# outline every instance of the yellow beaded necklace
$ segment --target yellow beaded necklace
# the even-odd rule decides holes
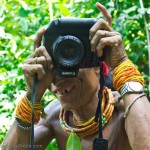
[[[88,120],[89,121],[83,122],[79,122],[73,117],[74,124],[79,128],[74,128],[68,125],[66,119],[67,121],[67,118],[69,111],[63,110],[65,109],[61,109],[59,119],[60,117],[60,124],[62,128],[65,132],[70,134],[72,131],[78,135],[80,137],[85,137],[89,135],[91,135],[97,132],[98,132],[99,126],[100,125],[96,122],[94,122],[94,120],[95,116]],[[113,113],[114,109],[114,99],[111,90],[106,87],[105,86],[103,91],[102,108],[102,126],[104,127],[108,122]]]
[[[92,123],[90,122],[93,122],[95,118],[95,116],[94,116],[87,121],[85,122],[80,121],[80,122],[76,120],[76,119],[73,114],[73,120],[74,124],[78,127],[84,127],[90,124]]]

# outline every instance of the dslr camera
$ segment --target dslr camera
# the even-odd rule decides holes
[[[91,52],[91,49],[89,37],[89,31],[92,26],[97,22],[97,19],[93,18],[72,18],[69,17],[65,18],[61,18],[54,20],[50,23],[46,32],[44,36],[44,45],[52,58],[55,67],[61,76],[66,77],[74,77],[77,75],[79,68],[89,68],[97,66],[100,66],[100,63],[102,58],[98,57],[96,53]]]

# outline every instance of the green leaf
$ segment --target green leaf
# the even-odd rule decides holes
[[[5,36],[5,34],[4,27],[0,26],[0,38],[4,38]]]
[[[62,4],[60,4],[60,9],[63,15],[66,16],[70,15],[70,13],[68,9]]]
[[[57,146],[56,139],[53,139],[48,145],[45,150],[58,150]]]
[[[28,30],[28,21],[26,19],[22,18],[20,18],[20,21],[21,31],[26,33]]]
[[[81,143],[79,137],[73,132],[72,131],[67,141],[66,150],[81,150]]]
[[[125,10],[122,11],[125,12],[127,14],[128,14],[136,10],[137,8],[137,6],[134,6],[129,8]]]
[[[23,17],[27,17],[30,12],[29,10],[25,10],[22,6],[19,11],[19,16]]]

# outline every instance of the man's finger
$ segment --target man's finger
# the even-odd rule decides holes
[[[102,20],[98,20],[92,27],[89,32],[89,39],[91,40],[97,31],[100,30],[113,31],[113,29],[109,26],[107,21],[100,19]]]
[[[118,46],[119,46],[122,41],[121,36],[119,35],[115,35],[117,36],[108,37],[100,39],[99,43],[98,43],[96,48],[97,54],[100,58],[103,54],[103,50],[105,46],[116,47],[116,50]]]
[[[26,76],[30,77],[28,76],[34,76],[35,74],[36,72],[38,76],[38,78],[39,80],[43,78],[45,74],[45,72],[43,66],[40,64],[34,64],[32,65],[28,64],[24,64],[22,68],[23,71],[25,75]]]
[[[30,58],[24,61],[26,62],[23,63],[28,64],[41,64],[45,67],[44,68],[48,67],[45,65],[47,64],[46,59],[44,56],[39,56],[41,57]]]
[[[44,46],[40,46],[40,47],[36,49],[35,54],[34,58],[35,57],[44,56],[46,58],[47,64],[47,66],[50,70],[51,66],[52,60],[49,54],[45,48]]]
[[[94,53],[96,51],[96,47],[99,42],[101,38],[110,37],[118,35],[121,35],[117,32],[111,32],[103,30],[98,30],[94,36],[91,41],[91,49]]]
[[[112,18],[110,14],[105,7],[106,6],[104,6],[98,2],[96,4],[97,9],[102,12],[103,15],[105,19],[108,23],[111,27],[112,25]]]
[[[47,29],[46,28],[42,28],[44,29],[39,30],[35,38],[34,43],[34,49],[39,48],[37,47],[41,46],[42,37],[45,33]]]

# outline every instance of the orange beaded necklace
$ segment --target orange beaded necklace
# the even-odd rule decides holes
[[[62,128],[65,132],[70,134],[73,131],[75,133],[80,137],[85,137],[89,135],[91,135],[97,132],[98,132],[99,126],[100,125],[96,122],[94,122],[94,120],[95,116],[90,119],[86,122],[78,122],[73,116],[73,121],[77,128],[74,128],[68,125],[66,119],[67,121],[67,118],[69,111],[67,111],[63,109],[61,109],[59,119],[60,117],[60,124]],[[105,86],[103,91],[102,108],[102,126],[104,127],[108,122],[113,113],[114,109],[114,99],[111,90],[106,87]]]

